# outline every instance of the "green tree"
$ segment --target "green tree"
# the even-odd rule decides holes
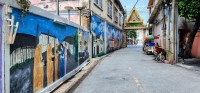
[[[130,30],[131,31],[127,31],[127,38],[135,38],[136,39],[137,38],[137,34],[136,31]]]
[[[178,9],[179,15],[188,19],[195,22],[194,26],[193,27],[191,32],[190,33],[186,46],[184,53],[184,57],[190,57],[191,55],[191,50],[194,39],[197,32],[200,26],[200,1],[198,0],[177,0]]]

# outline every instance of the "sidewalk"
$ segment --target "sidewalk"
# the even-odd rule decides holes
[[[179,61],[180,62],[175,65],[183,68],[194,71],[200,71],[200,59],[193,58],[191,59],[185,59],[185,61],[182,60],[182,59]]]

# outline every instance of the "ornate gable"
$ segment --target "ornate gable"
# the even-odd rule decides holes
[[[135,7],[133,7],[129,15],[126,20],[125,25],[125,29],[129,30],[127,29],[132,30],[130,29],[134,30],[139,29],[144,29],[147,27],[143,24],[143,20],[140,16],[138,12]]]
[[[126,21],[128,22],[126,23],[143,23],[143,21],[140,16],[138,12],[135,7],[133,7]]]

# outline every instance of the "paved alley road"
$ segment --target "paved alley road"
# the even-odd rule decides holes
[[[196,72],[172,65],[160,63],[156,63],[151,55],[147,55],[143,54],[141,47],[130,47],[128,48],[122,49],[113,53],[100,62],[93,70],[77,88],[74,92],[75,93],[200,93],[200,87],[199,89],[200,81],[200,74]]]

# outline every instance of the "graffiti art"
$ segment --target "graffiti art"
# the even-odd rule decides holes
[[[90,35],[89,37],[90,33],[89,32],[83,31],[81,30],[79,34],[79,64],[81,64],[86,60],[89,58],[89,52],[88,48],[90,44],[89,39]]]
[[[31,14],[26,14],[23,19],[19,17],[21,13],[18,9],[13,9],[13,13],[11,14],[15,16],[15,21],[19,22],[19,29],[16,36],[15,42],[10,47],[11,62],[10,72],[11,70],[10,79],[10,91],[13,93],[31,93],[36,92],[46,87],[54,82],[60,78],[64,77],[65,75],[79,66],[78,59],[78,29],[72,26],[63,26],[55,23],[51,20],[43,17]],[[87,45],[88,37],[84,37],[83,42],[85,46]],[[86,52],[85,59],[88,58],[87,48],[83,51]],[[85,33],[82,34],[86,35]]]
[[[82,29],[72,26],[68,25],[64,25],[57,23],[50,19],[40,16],[34,14],[28,13],[22,19],[21,16],[22,12],[20,10],[13,8],[11,15],[15,17],[14,21],[19,23],[18,29],[14,43],[10,45],[10,65],[11,63],[10,72],[10,93],[28,93],[39,92],[44,89],[53,84],[58,80],[61,80],[66,77],[69,73],[73,71],[87,61],[90,57],[90,51],[93,49],[93,55],[98,56],[104,55],[106,49],[105,47],[107,39],[107,49],[109,50],[118,48],[121,46],[122,36],[120,31],[113,26],[107,26],[107,33],[105,30],[106,26],[106,22],[96,16],[92,16],[92,28],[94,35],[93,37],[94,39],[92,43],[91,38],[91,33]],[[93,43],[93,48],[89,49],[89,48]],[[1,76],[0,78],[0,85],[1,83]]]
[[[93,55],[96,56],[100,56],[105,54],[105,50],[104,45],[105,43],[104,42],[105,36],[104,38],[104,33],[105,21],[98,17],[94,15],[93,17],[92,15],[92,30],[95,34],[95,38],[93,40],[93,52],[94,50]]]

